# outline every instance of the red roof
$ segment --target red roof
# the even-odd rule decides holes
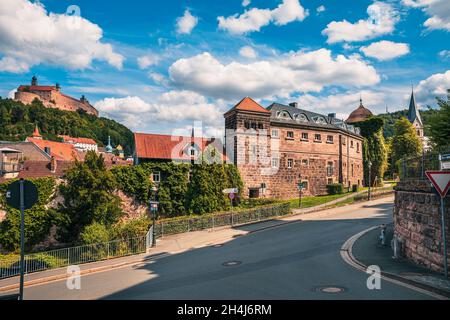
[[[42,86],[24,85],[20,85],[18,89],[18,91],[28,91],[26,90],[33,91],[51,91],[56,90],[56,86]]]
[[[63,142],[68,142],[79,143],[88,144],[97,145],[96,141],[92,139],[88,138],[77,138],[65,135],[61,135],[58,137],[60,137],[65,141]]]
[[[205,150],[207,146],[214,144],[215,140],[199,137],[177,136],[154,134],[134,133],[135,140],[136,154],[138,158],[175,160],[184,160],[188,161],[191,160],[191,156],[186,151],[186,147],[190,146],[191,141],[203,151]],[[221,146],[215,147],[220,151]]]
[[[73,161],[74,159],[78,159],[76,150],[73,145],[59,142],[50,141],[48,140],[38,139],[31,137],[27,137],[27,141],[31,142],[38,146],[41,150],[45,151],[45,147],[50,148],[50,155],[53,156],[58,160]]]
[[[33,133],[32,137],[41,137],[41,135],[39,131],[38,127],[36,124],[35,129]]]
[[[231,109],[230,109],[227,113],[233,110],[237,110],[248,111],[264,113],[271,113],[271,112],[260,105],[252,99],[249,97],[245,97]]]

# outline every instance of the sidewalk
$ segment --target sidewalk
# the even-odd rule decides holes
[[[392,259],[393,252],[390,246],[391,241],[393,237],[393,225],[389,224],[387,229],[386,240],[386,246],[382,246],[378,244],[380,231],[378,227],[366,233],[355,241],[352,248],[353,257],[360,263],[366,266],[375,265],[379,266],[382,273],[389,277],[391,275],[401,281],[421,287],[425,289],[430,289],[445,296],[450,297],[450,279],[446,279],[443,275],[416,265],[404,259]]]

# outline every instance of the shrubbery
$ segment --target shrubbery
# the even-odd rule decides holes
[[[326,186],[328,194],[333,195],[338,194],[342,194],[344,193],[344,189],[342,184],[338,183],[334,183],[336,184],[329,184]]]

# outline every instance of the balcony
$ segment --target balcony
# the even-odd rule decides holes
[[[7,174],[17,173],[21,171],[23,166],[21,163],[15,162],[4,162],[0,163],[0,176],[3,176]]]

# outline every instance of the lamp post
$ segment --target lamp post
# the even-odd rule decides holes
[[[301,205],[302,195],[303,184],[301,180],[302,178],[300,174],[299,177],[299,181],[297,187],[298,185],[299,197],[299,209],[301,209]]]
[[[152,247],[155,247],[156,245],[156,236],[155,232],[156,224],[156,219],[158,208],[158,203],[159,205],[158,198],[158,190],[156,186],[152,186],[151,190],[153,194],[153,200],[150,201],[150,208],[152,216],[152,221],[153,225],[152,232]]]
[[[371,196],[371,168],[372,164],[370,160],[368,162],[368,170],[369,168],[368,177],[368,199],[370,202]]]

